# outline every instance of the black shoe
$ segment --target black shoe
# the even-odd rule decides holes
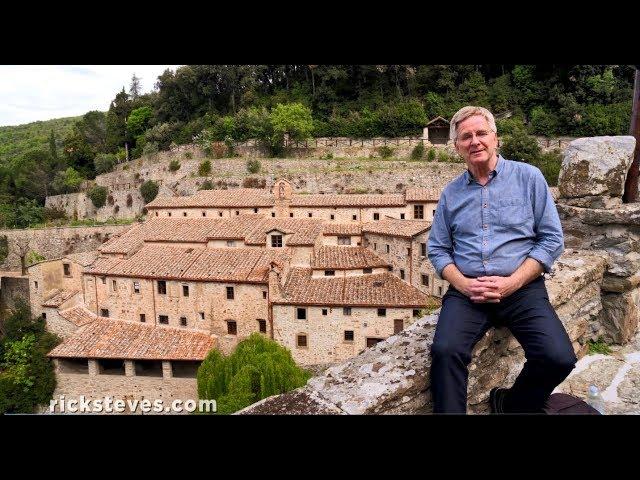
[[[504,398],[508,389],[495,387],[496,388],[491,389],[490,394],[489,401],[490,405],[491,413],[497,414],[501,414],[505,413],[503,407]]]

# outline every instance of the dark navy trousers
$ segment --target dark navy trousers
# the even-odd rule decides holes
[[[466,413],[467,402],[468,370],[473,347],[492,326],[508,328],[524,349],[526,363],[504,400],[503,406],[506,413],[541,413],[545,402],[556,386],[564,380],[574,367],[577,360],[567,333],[549,301],[543,277],[542,276],[497,303],[474,303],[466,296],[451,286],[445,294],[432,346],[431,387],[433,398],[434,413]]]

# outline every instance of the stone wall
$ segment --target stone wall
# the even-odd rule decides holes
[[[30,296],[29,289],[29,277],[17,275],[5,276],[0,271],[0,323],[2,322],[5,310],[12,310],[15,306],[15,304],[18,299],[23,299],[28,305]],[[0,324],[0,331],[2,331],[2,325]]]
[[[408,328],[345,362],[328,368],[324,373],[309,380],[306,386],[283,395],[271,397],[255,404],[240,412],[244,414],[373,414],[396,413],[427,413],[431,411],[430,379],[429,374],[431,362],[430,351],[438,315],[432,315],[421,319]],[[547,275],[547,288],[551,302],[568,332],[578,357],[584,355],[586,342],[601,329],[599,314],[602,308],[597,290],[607,262],[603,256],[589,252],[567,251],[557,263],[551,275]],[[493,387],[511,384],[524,364],[522,348],[505,328],[490,330],[474,349],[470,370],[468,403],[469,412],[487,412],[488,391]]]
[[[0,230],[0,235],[6,235],[9,243],[9,255],[0,265],[0,270],[20,269],[20,259],[15,246],[16,239],[28,239],[30,249],[49,259],[58,258],[71,253],[78,253],[96,250],[99,246],[114,235],[121,233],[131,227],[130,225],[104,225],[92,227],[56,227],[35,229],[20,229]]]

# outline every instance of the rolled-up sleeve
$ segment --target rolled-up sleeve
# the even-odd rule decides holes
[[[442,270],[449,264],[454,263],[453,256],[453,244],[446,204],[446,197],[444,193],[441,196],[437,206],[429,236],[428,245],[428,256],[435,270],[438,277],[442,278]]]
[[[527,255],[542,264],[545,272],[549,272],[553,264],[562,253],[564,249],[564,239],[560,219],[550,190],[544,177],[540,171],[536,167],[536,172],[532,177],[531,198],[534,217],[534,231],[536,235],[534,247]]]

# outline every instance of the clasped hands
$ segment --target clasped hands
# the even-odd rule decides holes
[[[501,299],[506,298],[522,286],[519,280],[513,276],[486,276],[475,278],[466,278],[462,289],[464,294],[468,296],[474,303],[499,303]]]

